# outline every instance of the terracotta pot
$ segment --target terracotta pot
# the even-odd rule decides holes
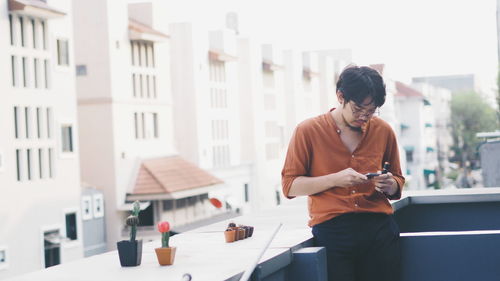
[[[234,230],[224,231],[225,237],[225,241],[228,243],[234,242],[236,239],[236,233],[238,233]]]
[[[133,266],[137,266],[141,264],[142,252],[142,240],[136,240],[132,241],[126,240],[122,240],[124,241],[117,242],[117,247],[121,266],[124,267]]]
[[[155,250],[159,264],[162,265],[172,265],[174,262],[176,251],[176,247],[169,247],[167,248],[155,248]]]
[[[239,228],[237,227],[233,227],[229,228],[232,229],[235,233],[235,238],[234,242],[235,241],[241,240],[239,238]]]
[[[253,226],[249,226],[249,237],[252,237],[254,229],[254,227]]]

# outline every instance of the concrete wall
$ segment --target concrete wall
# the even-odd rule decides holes
[[[500,141],[496,141],[494,142],[485,143],[480,146],[481,167],[482,169],[483,183],[485,187],[500,187]]]

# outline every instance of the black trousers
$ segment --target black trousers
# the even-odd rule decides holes
[[[334,218],[328,221],[313,226],[312,231],[316,245],[325,247],[327,252],[328,281],[396,281],[400,280],[401,256],[400,235],[398,226],[391,215],[376,213],[349,213]]]

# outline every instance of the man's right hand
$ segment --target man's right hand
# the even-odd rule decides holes
[[[335,181],[334,186],[343,187],[349,187],[365,183],[368,179],[367,178],[364,174],[359,173],[353,169],[352,168],[348,168],[338,172],[331,175],[334,175]]]

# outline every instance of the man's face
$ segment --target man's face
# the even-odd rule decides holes
[[[364,126],[373,116],[378,109],[373,102],[372,98],[368,97],[364,100],[362,104],[357,104],[353,101],[345,102],[345,98],[344,100],[342,95],[339,99],[341,103],[342,109],[341,107],[343,117],[349,126],[355,128],[360,128]]]

